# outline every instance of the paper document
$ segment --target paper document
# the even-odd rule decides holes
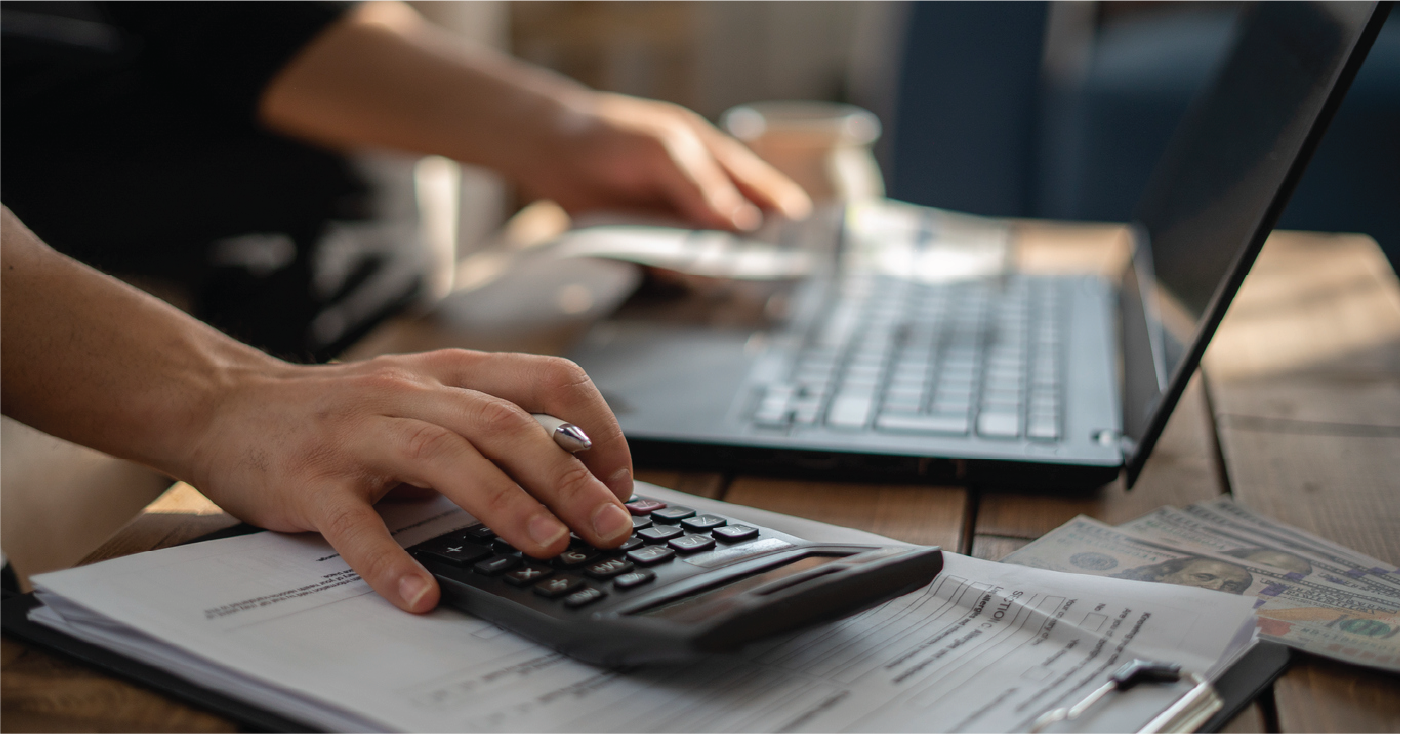
[[[1251,599],[1203,590],[1076,575],[994,563],[946,552],[944,570],[929,586],[848,619],[685,666],[609,670],[582,664],[447,607],[421,617],[403,613],[373,593],[318,536],[264,533],[138,554],[33,578],[44,605],[34,619],[307,724],[331,729],[448,731],[1023,731],[1044,710],[1076,702],[1132,657],[1174,662],[1214,677],[1249,647],[1254,624]],[[861,543],[893,543],[871,534],[700,498],[639,484],[637,492],[814,540]],[[1060,730],[1119,731],[1136,729],[1186,690],[1181,686],[1140,686]],[[401,544],[408,546],[473,521],[441,497],[430,503],[383,506],[382,513]]]

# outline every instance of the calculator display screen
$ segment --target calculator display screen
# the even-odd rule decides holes
[[[649,616],[681,622],[703,621],[708,615],[708,607],[713,603],[737,596],[747,591],[786,577],[840,560],[846,556],[810,556],[771,570],[742,578],[734,582],[640,612],[639,616]]]

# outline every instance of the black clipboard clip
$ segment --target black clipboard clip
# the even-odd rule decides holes
[[[1028,730],[1032,734],[1037,734],[1053,724],[1079,718],[1111,694],[1128,690],[1141,683],[1177,683],[1185,678],[1194,686],[1166,709],[1156,715],[1136,731],[1142,734],[1153,732],[1194,732],[1225,705],[1207,679],[1195,673],[1183,671],[1179,665],[1135,659],[1116,670],[1105,683],[1072,706],[1053,709],[1039,716]]]

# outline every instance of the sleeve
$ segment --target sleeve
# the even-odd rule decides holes
[[[321,31],[339,19],[353,3],[309,2],[184,2],[110,2],[103,8],[111,24],[139,40],[136,65],[148,90],[176,104],[201,108],[222,117],[250,123],[255,122],[260,95],[273,76]]]

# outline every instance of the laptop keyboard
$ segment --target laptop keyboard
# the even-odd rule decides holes
[[[809,336],[787,381],[762,387],[751,422],[758,428],[793,429],[804,427],[911,434],[1057,441],[1061,435],[1061,355],[1060,298],[1055,280],[1017,277],[1001,281],[971,281],[943,284],[922,284],[890,276],[852,276],[841,284],[838,296]]]

